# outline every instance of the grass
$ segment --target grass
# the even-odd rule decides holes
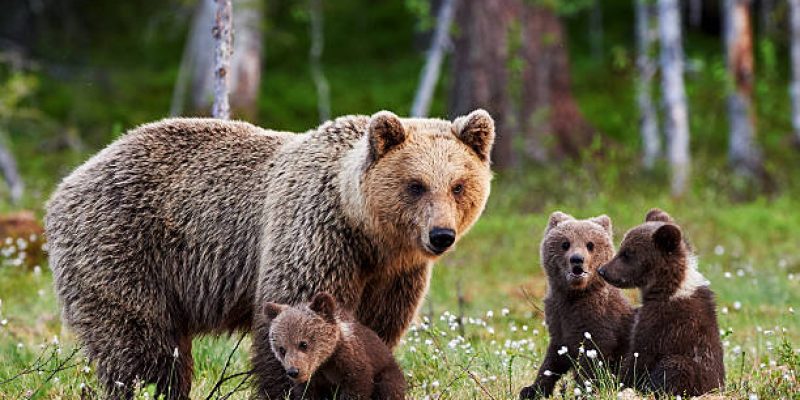
[[[547,330],[542,324],[541,302],[546,283],[539,264],[538,246],[548,214],[557,208],[581,218],[606,213],[614,220],[617,243],[625,230],[639,223],[649,207],[663,207],[679,220],[699,253],[700,267],[716,294],[727,371],[726,398],[797,398],[800,363],[800,257],[800,220],[797,186],[789,185],[770,198],[758,197],[739,203],[722,180],[709,178],[722,173],[712,163],[696,176],[694,190],[681,201],[668,197],[653,183],[663,184],[663,174],[628,173],[623,167],[615,177],[613,165],[626,165],[620,160],[611,161],[612,167],[595,168],[605,161],[586,160],[582,163],[566,163],[558,168],[527,167],[526,173],[498,175],[487,211],[469,234],[435,267],[430,292],[418,319],[395,354],[406,372],[412,398],[449,399],[515,399],[521,387],[531,384],[548,343]],[[32,269],[14,265],[15,253],[5,244],[0,279],[0,399],[35,398],[75,398],[99,389],[90,364],[81,356],[74,337],[61,325],[50,273],[45,267]],[[235,350],[239,337],[203,337],[194,341],[195,376],[192,398],[206,398],[223,375],[227,376],[248,370],[249,337]],[[610,377],[588,387],[564,378],[559,390],[570,398],[577,390],[596,398],[617,398],[616,384]],[[239,377],[225,381],[217,395],[233,392],[232,399],[248,399],[250,386]],[[138,397],[152,398],[146,387]],[[463,326],[456,323],[463,316]]]

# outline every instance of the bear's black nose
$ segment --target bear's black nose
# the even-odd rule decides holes
[[[429,233],[429,238],[432,248],[435,253],[440,254],[446,250],[454,243],[455,239],[455,231],[451,229],[443,228],[433,228]]]
[[[584,262],[584,258],[582,255],[578,254],[574,254],[569,258],[569,262],[574,265],[582,265]]]
[[[299,376],[299,371],[296,367],[292,367],[288,369],[287,368],[286,374],[291,378],[295,378]]]
[[[603,268],[599,268],[597,272],[601,277],[605,278],[606,274],[606,270]]]

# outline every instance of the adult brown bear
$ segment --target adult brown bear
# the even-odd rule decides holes
[[[243,330],[253,331],[253,360],[260,397],[281,398],[291,384],[268,344],[268,320],[254,307],[269,302],[299,305],[321,290],[333,294],[341,306],[378,334],[390,348],[395,346],[409,325],[427,289],[432,263],[464,234],[480,216],[488,198],[491,176],[489,156],[495,135],[493,119],[484,111],[478,110],[453,122],[433,119],[401,119],[389,112],[338,118],[304,134],[268,131],[246,123],[203,119],[170,119],[138,127],[107,147],[63,180],[47,205],[46,227],[52,268],[64,318],[80,338],[110,396],[128,398],[135,380],[156,384],[158,392],[180,400],[189,396],[192,374],[191,344],[193,336]]]

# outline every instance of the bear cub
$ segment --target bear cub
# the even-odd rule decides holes
[[[614,251],[612,239],[612,224],[610,218],[604,215],[584,220],[577,220],[571,216],[557,211],[551,215],[540,248],[542,266],[548,278],[548,291],[544,301],[545,317],[550,337],[550,343],[535,382],[521,391],[520,399],[550,397],[559,378],[573,367],[573,359],[577,365],[575,376],[581,380],[592,379],[600,360],[614,372],[626,353],[634,311],[620,290],[609,285],[597,275],[596,270],[612,258]]]
[[[696,259],[680,228],[667,213],[654,208],[647,215],[644,223],[627,232],[616,256],[597,272],[607,281],[620,288],[639,288],[642,301],[632,332],[631,345],[622,370],[623,382],[644,391],[680,395],[698,396],[713,390],[722,388],[724,381],[723,353],[716,316],[714,295],[705,279],[697,270]]]
[[[347,313],[339,309],[334,298],[327,293],[319,292],[308,303],[295,307],[268,302],[265,307],[265,313],[270,322],[269,338],[273,352],[284,368],[287,376],[293,381],[292,399],[316,399],[335,398],[353,399],[404,400],[406,384],[403,374],[389,349],[375,332],[357,322]]]

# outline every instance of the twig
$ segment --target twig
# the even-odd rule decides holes
[[[235,346],[229,354],[227,359],[225,363],[220,377],[211,391],[205,399],[206,400],[210,400],[215,392],[217,392],[221,387],[223,383],[227,381],[240,374],[234,374],[229,377],[225,377],[228,368],[234,355],[240,346],[245,336],[244,332],[240,337]]]

